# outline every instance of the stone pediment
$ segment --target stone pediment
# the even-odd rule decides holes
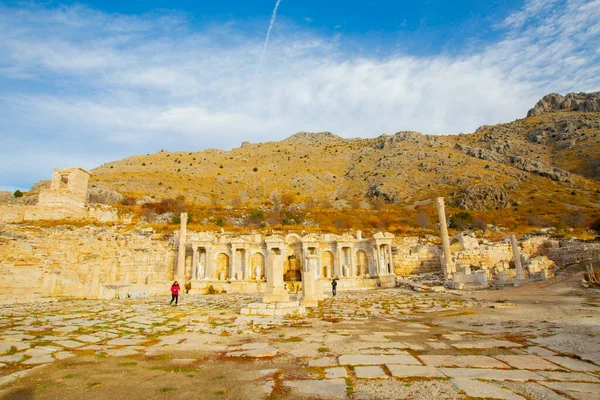
[[[302,242],[305,243],[317,243],[321,241],[319,236],[315,234],[308,234],[303,237],[302,238]]]
[[[293,233],[292,233],[285,236],[285,240],[286,244],[290,245],[302,242],[302,239],[300,235]]]
[[[281,244],[285,243],[285,239],[283,236],[279,235],[270,235],[272,236],[267,236],[265,239],[265,243],[270,244]]]
[[[353,243],[356,242],[356,239],[352,236],[348,234],[344,234],[340,236],[339,236],[337,240],[339,242],[349,243]]]

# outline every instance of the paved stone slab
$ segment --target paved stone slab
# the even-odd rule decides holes
[[[226,357],[246,357],[259,358],[270,357],[275,356],[278,352],[278,350],[273,348],[260,348],[258,349],[243,350],[235,351],[230,351],[225,354]]]
[[[364,344],[359,347],[364,349],[369,348],[391,349],[398,349],[400,350],[409,348],[408,344],[400,342],[391,342],[387,343],[381,343],[373,344],[375,343]],[[409,354],[406,350],[403,354]]]
[[[50,363],[55,361],[55,359],[49,354],[44,354],[46,355],[35,356],[26,360],[22,361],[21,364],[30,365],[45,364]]]
[[[15,347],[17,351],[20,351],[26,349],[30,347],[30,344],[25,342],[16,341],[2,342],[0,340],[0,354],[4,354],[8,351],[10,351],[11,347]]]
[[[453,378],[483,379],[490,380],[512,380],[516,381],[539,380],[543,380],[543,377],[531,371],[523,370],[506,370],[470,368],[438,368],[446,376]]]
[[[5,341],[12,342],[35,339],[35,337],[34,336],[22,333],[17,333],[19,334],[11,334],[0,337],[0,339]]]
[[[388,377],[380,366],[356,366],[354,369],[357,378],[366,379],[388,378]]]
[[[503,399],[510,400],[524,400],[525,398],[514,393],[506,389],[501,388],[492,384],[475,380],[462,378],[451,379],[451,383],[457,388],[465,392],[467,396],[481,398]]]
[[[338,359],[340,365],[370,365],[393,364],[402,364],[421,365],[421,363],[411,355],[341,355]]]
[[[572,381],[591,382],[595,382],[600,383],[600,379],[589,374],[578,372],[570,372],[548,371],[537,371],[536,373],[542,376],[548,380],[559,381]]]
[[[390,364],[386,364],[386,367],[390,370],[392,377],[398,377],[402,378],[407,377],[446,377],[439,370],[431,366],[411,365]]]
[[[269,344],[267,343],[247,343],[242,345],[239,347],[243,350],[258,349],[263,349],[269,347]]]
[[[545,400],[569,400],[568,398],[561,395],[541,385],[536,382],[522,382],[517,383],[509,382],[504,382],[504,385],[508,386],[508,388],[516,393],[524,396],[527,398]]]
[[[557,391],[564,392],[573,397],[578,398],[591,398],[590,395],[596,395],[600,394],[600,384],[589,383],[569,382],[538,382],[542,385]],[[579,393],[580,395],[576,396],[572,396],[572,393]],[[585,397],[580,397],[582,393]]]
[[[128,348],[121,348],[123,349],[111,350],[106,351],[107,354],[117,357],[135,355],[140,354],[136,350]]]
[[[102,338],[96,336],[88,335],[82,335],[75,338],[78,341],[88,343],[96,343],[102,340]]]
[[[347,373],[346,368],[342,367],[335,367],[333,368],[329,368],[325,369],[326,377],[328,379],[342,378],[346,378],[347,377]]]
[[[497,348],[501,347],[508,348],[518,347],[522,347],[523,345],[516,343],[508,341],[502,340],[491,339],[487,340],[451,343],[451,345],[457,348],[462,349],[478,349]]]
[[[60,340],[62,341],[57,341],[53,343],[59,345],[61,345],[59,346],[70,348],[78,348],[84,346],[85,344],[83,343],[71,340]]]
[[[421,355],[419,357],[425,365],[429,365],[437,367],[443,366],[448,367],[454,366],[455,367],[489,368],[510,369],[509,366],[493,358],[487,356],[471,355],[463,356],[441,355]]]
[[[556,355],[556,353],[550,350],[537,346],[532,346],[525,349],[526,352],[532,354],[543,357],[552,356]]]
[[[303,395],[336,399],[346,399],[346,384],[345,379],[339,378],[338,379],[324,380],[302,380],[284,381],[282,385],[289,387]]]
[[[448,349],[451,347],[446,344],[442,342],[432,341],[431,342],[427,342],[427,345],[437,350],[443,350]]]
[[[537,356],[533,355],[497,355],[496,358],[505,362],[511,366],[518,369],[535,370],[558,370],[563,368],[555,364],[549,362]]]
[[[138,345],[143,343],[147,341],[146,339],[140,338],[114,338],[116,339],[112,339],[107,342],[108,345],[119,346]]]
[[[26,376],[38,370],[39,369],[44,368],[46,364],[42,365],[40,365],[32,368],[23,370],[4,376],[0,377],[0,386],[11,383],[18,379]]]
[[[311,367],[325,367],[334,366],[338,365],[337,360],[335,357],[325,357],[321,358],[309,360],[308,366]]]
[[[32,348],[25,351],[24,354],[31,357],[37,357],[39,356],[51,354],[55,352],[63,350],[63,348],[51,346],[37,346],[39,347]]]
[[[390,340],[379,334],[373,334],[371,335],[359,335],[359,340],[367,342],[389,342]]]
[[[61,352],[54,353],[53,356],[55,358],[58,360],[61,360],[73,357],[76,356],[72,353],[67,351],[59,351]]]
[[[5,356],[0,357],[0,362],[7,363],[15,363],[21,361],[22,358],[23,360],[24,354],[22,353],[15,353],[17,354],[13,354]]]
[[[547,356],[546,359],[565,368],[573,371],[586,372],[600,371],[600,366],[593,364],[573,359],[568,357],[556,356]]]

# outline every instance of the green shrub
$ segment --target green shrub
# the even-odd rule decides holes
[[[13,194],[14,197],[17,198],[23,197],[23,193],[19,190],[16,190]]]

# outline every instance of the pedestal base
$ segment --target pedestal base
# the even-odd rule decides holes
[[[297,316],[306,314],[306,309],[304,305],[300,306],[298,301],[288,301],[286,302],[272,303],[268,304],[262,303],[251,303],[241,308],[240,313],[242,315],[251,315],[274,316]]]
[[[268,288],[263,297],[263,303],[282,303],[289,302],[289,294],[285,289],[281,288],[274,288],[270,290]]]

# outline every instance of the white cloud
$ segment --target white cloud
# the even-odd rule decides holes
[[[572,0],[564,4],[551,0],[532,0],[520,11],[508,17],[498,28],[505,31],[504,39],[469,55],[419,57],[392,53],[385,59],[346,53],[340,38],[319,36],[278,23],[258,76],[255,72],[264,45],[259,34],[246,35],[235,23],[192,29],[181,15],[151,15],[132,17],[106,14],[81,7],[66,7],[54,10],[37,7],[22,9],[0,8],[0,44],[0,116],[2,140],[9,139],[13,147],[0,149],[0,188],[28,187],[35,180],[47,178],[59,160],[68,160],[89,168],[103,161],[161,150],[199,150],[207,147],[232,148],[244,141],[280,140],[298,131],[331,131],[345,137],[371,137],[406,129],[432,133],[453,133],[473,131],[478,125],[505,122],[524,116],[540,97],[550,92],[597,91],[600,85],[600,0]],[[17,149],[30,149],[19,154],[20,164],[8,156]]]

